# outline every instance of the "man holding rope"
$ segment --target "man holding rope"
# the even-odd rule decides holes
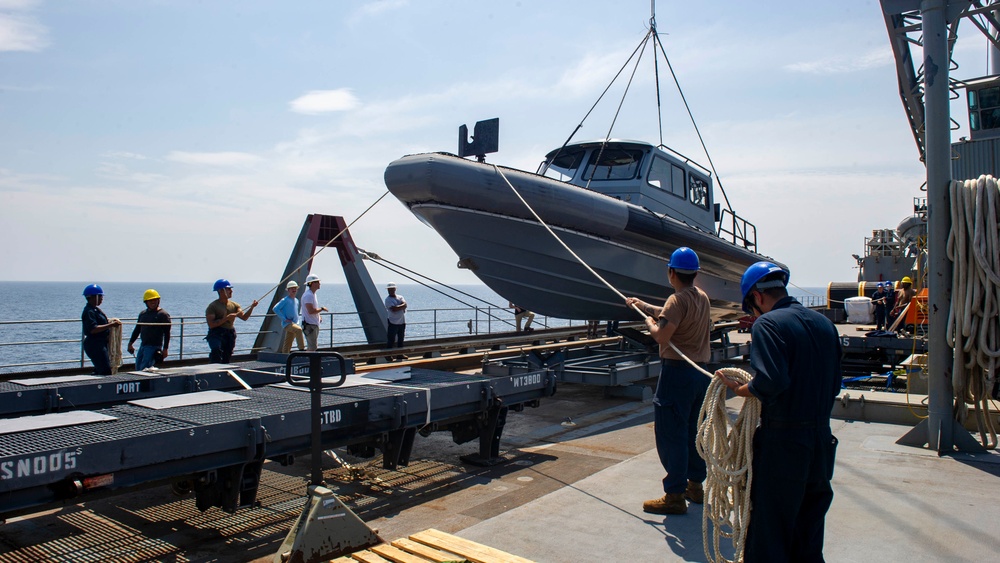
[[[236,318],[246,321],[251,315],[254,308],[258,305],[258,301],[254,300],[250,307],[244,311],[239,303],[232,301],[233,287],[227,279],[218,279],[212,288],[218,293],[218,299],[209,304],[206,310],[206,319],[209,329],[206,339],[210,348],[210,354],[209,358],[212,363],[229,363],[235,348],[236,340],[236,332],[234,326],[234,322]]]
[[[759,315],[751,330],[750,362],[755,374],[749,382],[741,385],[717,372],[727,387],[742,397],[755,396],[761,402],[761,420],[754,436],[749,520],[743,561],[747,563],[822,562],[825,517],[834,496],[831,485],[837,441],[830,430],[830,415],[834,401],[841,387],[841,351],[839,335],[833,323],[823,315],[805,307],[786,293],[789,272],[770,262],[754,263],[745,271],[741,283],[744,312]]]
[[[710,359],[711,306],[708,296],[693,284],[700,266],[697,254],[690,248],[682,247],[674,251],[668,264],[668,281],[675,291],[662,307],[656,307],[631,296],[625,301],[629,307],[637,307],[647,315],[646,322],[650,334],[659,344],[661,368],[654,399],[654,432],[658,455],[667,474],[663,481],[664,497],[643,502],[643,511],[655,514],[686,514],[688,501],[701,504],[704,496],[702,484],[706,476],[706,463],[698,454],[695,445],[699,414],[710,380],[681,358],[671,345],[703,368]]]
[[[104,293],[102,288],[95,283],[84,287],[83,295],[87,302],[82,314],[83,346],[85,353],[91,360],[94,366],[93,375],[112,375],[112,369],[109,351],[109,337],[113,328],[122,326],[118,319],[109,319],[99,307],[103,301]]]

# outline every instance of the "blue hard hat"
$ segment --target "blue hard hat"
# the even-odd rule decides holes
[[[213,291],[217,291],[228,288],[232,287],[231,283],[226,279],[218,279],[213,286]]]
[[[885,286],[884,282],[878,282],[877,284],[877,288],[881,289],[885,287]]]
[[[789,272],[783,268],[769,261],[760,261],[748,267],[741,279],[742,305],[743,311],[748,314],[752,314],[752,312],[747,304],[747,297],[749,293],[758,283],[762,279],[767,276],[776,272],[782,272],[783,276],[780,282],[782,287],[786,287],[789,280]],[[767,289],[762,286],[757,289]],[[775,285],[770,287],[777,287],[777,283]]]
[[[688,247],[680,247],[672,253],[668,267],[676,270],[682,273],[693,273],[698,271],[700,267],[699,259],[695,251]]]
[[[104,295],[103,289],[98,284],[92,284],[85,287],[83,291],[83,296],[87,296]]]

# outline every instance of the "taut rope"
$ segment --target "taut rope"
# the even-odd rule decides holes
[[[703,538],[706,555],[713,563],[728,562],[719,552],[720,537],[732,538],[738,561],[742,559],[742,553],[750,516],[749,503],[752,469],[752,439],[760,418],[760,402],[754,397],[745,398],[741,412],[730,430],[728,414],[725,409],[726,387],[721,380],[699,366],[679,350],[673,343],[669,342],[674,351],[689,364],[712,380],[700,411],[697,444],[698,452],[706,462],[708,472],[705,485],[705,499],[703,513]],[[498,166],[493,165],[496,171],[535,218],[581,265],[624,301],[626,297],[587,264],[546,224],[512,184]],[[742,384],[747,383],[753,376],[739,368],[722,368],[719,373]],[[714,525],[713,540],[711,544],[707,541],[709,519]],[[642,316],[647,316],[637,305],[632,308]],[[714,549],[714,557],[710,549],[710,544]]]

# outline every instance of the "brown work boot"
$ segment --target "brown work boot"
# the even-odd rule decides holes
[[[704,503],[704,493],[702,484],[700,483],[688,480],[687,488],[684,494],[685,498],[693,503],[700,504]]]
[[[652,500],[645,501],[643,504],[643,511],[648,513],[657,514],[669,514],[678,515],[687,513],[687,504],[684,497],[684,493],[677,493],[673,494],[667,493],[663,497]]]

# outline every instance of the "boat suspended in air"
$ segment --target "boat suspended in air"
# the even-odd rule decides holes
[[[384,177],[388,190],[423,222],[435,230],[457,254],[459,267],[466,268],[500,296],[537,313],[560,318],[598,320],[634,320],[637,314],[626,307],[622,296],[636,296],[650,303],[661,303],[670,292],[666,264],[672,252],[683,245],[695,249],[702,265],[695,283],[710,296],[714,319],[742,317],[740,279],[747,266],[768,258],[757,252],[756,227],[715,201],[713,173],[691,159],[660,144],[610,138],[596,141],[569,143],[548,153],[536,173],[485,163],[485,155],[498,150],[499,119],[477,122],[472,143],[464,125],[460,129],[458,154],[432,153],[404,156],[388,165]],[[653,19],[645,39],[659,45]]]

